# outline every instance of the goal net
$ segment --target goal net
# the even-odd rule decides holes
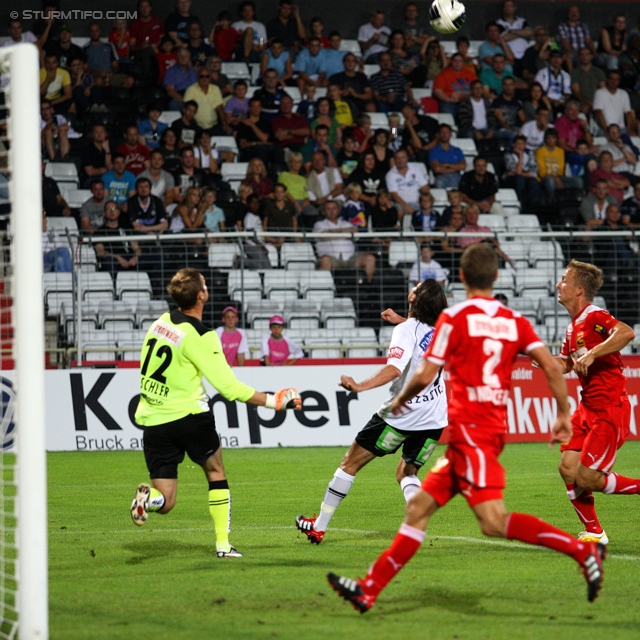
[[[38,51],[34,45],[22,44],[0,49],[0,381],[2,437],[0,455],[0,638],[19,638],[23,640],[45,640],[48,636],[47,544],[46,512],[46,463],[44,417],[44,329],[42,287],[43,258],[42,247],[43,216],[42,212]]]

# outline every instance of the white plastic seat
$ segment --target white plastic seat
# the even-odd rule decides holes
[[[118,299],[124,300],[135,301],[139,299],[150,299],[153,294],[153,290],[149,276],[147,272],[141,271],[130,272],[124,271],[119,271],[116,277],[116,295]]]
[[[240,249],[237,243],[214,243],[209,245],[208,256],[208,266],[214,268],[232,269],[237,256],[240,256]],[[224,163],[223,167],[227,165]]]
[[[237,156],[239,152],[236,139],[232,136],[211,136],[211,145],[219,151],[231,151]]]
[[[529,242],[529,255],[531,266],[540,266],[540,262],[549,261],[551,262],[556,261],[564,263],[564,256],[562,248],[557,241],[545,241],[541,242]]]
[[[562,326],[566,326],[570,319],[570,315],[566,308],[558,303],[556,296],[550,296],[546,298],[540,298],[539,305],[539,317],[544,321],[548,318],[557,316],[562,319]]]
[[[121,331],[116,334],[116,343],[119,348],[127,348],[132,350],[124,351],[119,351],[121,359],[127,361],[136,361],[140,359],[140,353],[146,334],[146,332],[139,330],[134,330],[130,331]]]
[[[228,277],[227,292],[229,297],[233,300],[240,300],[242,297],[242,292],[257,291],[261,294],[257,297],[262,298],[262,283],[259,272],[246,269],[244,270],[236,270],[228,272]]]
[[[428,88],[412,88],[412,93],[416,102],[420,102],[422,98],[427,97],[432,97],[432,89]]]
[[[355,328],[356,322],[355,318],[351,317],[330,317],[326,320],[325,327],[328,329],[351,329]]]
[[[487,226],[493,231],[497,232],[501,232],[506,230],[506,225],[504,217],[502,215],[494,214],[480,214],[478,217],[478,225],[483,226]]]
[[[297,273],[298,282],[301,295],[305,298],[314,296],[316,299],[327,298],[334,298],[336,287],[331,272],[326,270],[304,270]]]
[[[61,235],[66,235],[65,232],[67,229],[72,232],[77,232],[78,228],[76,220],[71,216],[66,217],[48,217],[47,220],[48,227],[51,229],[55,229]]]
[[[380,65],[376,64],[365,64],[363,68],[363,72],[366,76],[366,77],[370,79],[373,75],[379,72],[381,68]]]
[[[255,320],[267,320],[274,315],[282,314],[282,306],[280,303],[269,300],[251,300],[247,306],[247,322],[253,327]]]
[[[92,331],[86,334],[87,339],[83,343],[83,360],[94,361],[110,361],[116,359],[116,343],[115,334],[105,330]],[[85,349],[98,348],[102,349],[109,348],[113,348],[113,351],[108,351],[92,352]]]
[[[529,266],[529,245],[524,243],[519,239],[516,241],[507,241],[499,237],[500,249],[516,263],[516,267],[520,267],[524,268]]]
[[[221,175],[224,180],[243,180],[246,176],[249,162],[240,162],[228,163],[224,162],[221,167]]]
[[[319,328],[320,322],[317,317],[295,317],[288,323],[289,329],[301,329],[316,330]]]
[[[391,326],[384,326],[379,329],[379,343],[382,348],[387,349],[389,346],[393,331],[395,327]]]
[[[322,321],[325,325],[329,318],[347,317],[357,319],[357,317],[352,298],[336,298],[331,300],[323,300],[322,303],[320,312]]]
[[[79,179],[78,172],[75,163],[71,162],[48,162],[45,166],[44,176],[53,178],[56,182],[60,181],[65,182],[74,182],[78,185]]]
[[[173,122],[179,120],[182,116],[181,111],[164,111],[159,115],[158,121],[171,126]]]
[[[516,193],[515,189],[509,188],[499,188],[496,197],[496,201],[497,201],[504,206],[516,207],[520,209],[521,208],[521,204]]]
[[[310,346],[323,347],[329,347],[330,346],[334,348],[318,348],[309,350],[309,356],[311,359],[332,358],[341,358],[341,352],[339,348],[335,348],[335,346],[340,344],[339,338],[323,337],[317,337],[315,338],[310,338],[305,340],[304,345],[306,347]]]
[[[136,317],[133,303],[120,300],[101,300],[98,304],[98,322],[100,326],[106,329],[108,324],[112,326],[114,322],[123,322],[129,324],[122,327],[125,331],[128,328],[133,330],[136,323]]]
[[[536,215],[532,214],[523,214],[519,215],[511,215],[505,217],[507,228],[510,231],[530,232],[541,231],[539,221]],[[539,240],[539,237],[530,236],[532,237],[522,238],[522,241],[529,243],[533,241]]]
[[[371,129],[379,129],[377,128],[389,129],[390,127],[387,113],[379,112],[368,112],[366,115],[370,116],[371,122]]]
[[[362,57],[362,53],[360,43],[356,40],[347,39],[343,39],[340,44],[339,51],[347,51],[351,53],[358,58],[358,59]]]
[[[96,272],[94,273],[88,272],[82,274],[82,300],[113,300],[115,291],[114,284],[110,273],[104,272]]]
[[[165,300],[139,300],[136,304],[135,310],[137,326],[141,329],[148,329],[151,323],[157,319],[163,314],[169,311],[169,303]]]
[[[430,191],[431,194],[434,198],[434,206],[436,207],[449,206],[449,202],[447,192],[447,190],[442,188],[431,188]]]
[[[312,318],[320,320],[319,306],[314,301],[305,299],[298,299],[285,304],[283,312],[284,319],[288,326],[291,320],[298,318]]]
[[[294,102],[295,103],[299,103],[301,101],[302,97],[300,91],[298,87],[287,87],[283,90],[291,97]]]
[[[71,191],[67,192],[67,195],[65,199],[70,208],[78,209],[81,208],[84,203],[92,197],[92,194],[90,190],[81,189],[79,190]]]
[[[250,84],[251,78],[251,73],[247,64],[243,62],[222,62],[221,71],[231,80],[235,80],[242,79],[246,80],[248,84]]]
[[[389,252],[389,256],[388,260],[391,267],[395,268],[400,264],[411,265],[420,259],[421,254],[419,246],[415,241],[398,241],[394,240],[390,243]]]
[[[603,309],[607,309],[607,305],[604,297],[602,296],[595,296],[593,302],[594,305],[599,307]]]
[[[294,272],[285,270],[273,269],[264,271],[264,293],[268,298],[273,291],[294,291],[297,298],[298,296],[298,275]]]
[[[543,295],[549,295],[550,287],[550,277],[546,270],[531,268],[518,270],[517,269],[516,276],[517,289],[520,295],[527,290],[534,290]]]
[[[280,253],[280,261],[282,266],[286,269],[291,269],[308,268],[303,265],[311,265],[314,269],[317,262],[312,243],[306,242],[286,242],[281,246]]]
[[[95,250],[92,245],[85,243],[79,245],[79,254],[80,264],[83,271],[83,274],[89,272],[94,272],[97,270],[98,260]]]
[[[455,146],[461,149],[465,157],[470,157],[475,158],[478,154],[478,150],[474,139],[470,138],[456,138]]]
[[[493,286],[494,291],[513,295],[515,292],[515,286],[514,271],[511,269],[498,269],[498,276]]]
[[[299,296],[297,289],[272,289],[268,295],[269,300],[278,302],[283,304],[297,300]]]

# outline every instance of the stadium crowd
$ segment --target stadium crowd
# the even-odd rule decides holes
[[[117,230],[131,228],[156,233],[259,228],[275,232],[268,241],[280,247],[279,231],[349,229],[478,230],[477,213],[505,213],[496,198],[498,187],[515,188],[524,213],[535,213],[544,225],[606,227],[615,216],[622,229],[640,226],[636,168],[640,150],[632,137],[640,134],[640,23],[635,29],[621,13],[601,30],[582,22],[577,4],[552,31],[528,23],[511,0],[505,0],[500,15],[486,25],[485,40],[475,52],[466,36],[457,36],[455,53],[448,55],[414,2],[406,4],[403,24],[387,25],[385,13],[377,9],[358,31],[359,52],[343,50],[340,32],[325,33],[322,19],[314,16],[307,25],[292,0],[280,0],[275,17],[260,23],[253,2],[242,1],[235,14],[221,10],[213,24],[191,13],[191,0],[178,0],[171,15],[158,17],[150,0],[139,0],[135,21],[117,20],[106,39],[100,24],[92,22],[86,34],[73,34],[70,26],[52,19],[36,21],[28,32],[19,20],[9,21],[9,43],[34,41],[41,50],[42,155],[50,161],[71,160],[78,164],[81,184],[94,194],[80,210],[81,229],[88,234],[112,232],[105,207],[118,207]],[[376,260],[367,247],[324,242],[317,245],[320,268],[361,267],[372,277]],[[229,80],[222,65],[231,61],[259,65],[256,89],[245,79]],[[73,214],[54,186],[45,180],[45,207],[48,216]],[[249,162],[240,189],[223,178],[225,162]],[[429,193],[433,187],[448,189],[451,206],[436,211]],[[478,156],[470,169],[457,139],[473,139]],[[114,270],[136,267],[130,260],[102,260],[103,268]],[[234,136],[237,152],[216,146],[215,136]],[[436,258],[463,248],[446,242],[436,246]],[[386,114],[390,126],[377,129],[374,115]],[[175,110],[181,115],[168,125],[160,115]],[[83,48],[72,42],[72,35],[89,35]],[[618,205],[608,217],[604,203]]]

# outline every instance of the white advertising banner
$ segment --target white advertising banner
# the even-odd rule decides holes
[[[303,410],[279,412],[250,406],[239,402],[227,402],[207,384],[219,433],[224,447],[330,446],[351,444],[355,436],[387,397],[387,387],[371,390],[359,395],[346,391],[338,386],[340,375],[347,374],[360,381],[370,377],[381,365],[315,366],[270,368],[260,367],[237,368],[235,372],[239,379],[260,391],[273,392],[286,387],[298,386],[303,398]],[[138,401],[140,372],[136,369],[79,369],[75,370],[46,371],[47,409],[47,447],[49,451],[133,450],[142,448],[142,430],[135,426],[133,417]]]

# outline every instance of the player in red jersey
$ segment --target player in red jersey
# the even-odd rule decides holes
[[[578,536],[581,541],[608,543],[608,538],[599,521],[595,511],[593,491],[609,494],[640,494],[640,479],[627,478],[612,472],[617,452],[628,436],[631,410],[620,352],[635,336],[634,330],[591,302],[603,283],[603,272],[594,265],[572,260],[557,285],[559,303],[566,307],[572,318],[567,330],[558,360],[564,373],[575,371],[582,387],[580,402],[572,417],[572,439],[561,446],[562,455],[559,470],[567,488],[567,494],[585,528]]]
[[[551,435],[551,443],[566,441],[570,436],[570,416],[566,384],[558,366],[527,320],[520,314],[507,308],[492,298],[492,286],[498,274],[498,259],[491,245],[480,243],[468,247],[462,256],[460,275],[467,292],[467,300],[441,313],[433,340],[424,356],[425,360],[391,406],[391,411],[399,412],[408,408],[407,401],[432,381],[446,361],[450,366],[451,392],[449,406],[450,441],[445,454],[434,466],[407,505],[405,520],[392,544],[376,561],[362,580],[354,580],[329,573],[327,577],[332,587],[362,613],[370,609],[380,592],[418,550],[425,536],[429,518],[459,492],[463,495],[474,512],[484,534],[543,546],[569,555],[581,565],[587,582],[589,602],[596,598],[602,579],[605,547],[599,544],[582,542],[565,532],[531,515],[507,512],[504,505],[505,472],[498,459],[503,448],[507,427],[506,421],[507,403],[514,361],[519,353],[526,353],[539,364],[557,401],[558,413]]]

